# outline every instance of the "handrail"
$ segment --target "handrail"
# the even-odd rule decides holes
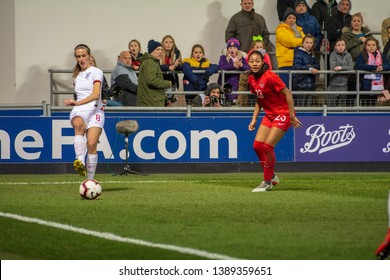
[[[50,116],[51,114],[51,106],[45,101],[43,101],[39,104],[38,102],[37,104],[33,103],[26,103],[24,104],[18,103],[0,104],[0,110],[18,110],[35,109],[39,110],[42,109],[42,116]]]

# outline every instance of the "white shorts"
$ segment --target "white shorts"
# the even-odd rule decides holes
[[[105,114],[102,106],[101,108],[96,107],[96,108],[92,110],[88,109],[88,110],[81,109],[76,106],[72,109],[72,110],[70,114],[70,120],[71,122],[73,118],[77,116],[82,118],[86,124],[88,129],[92,127],[99,127],[103,129],[105,121]]]

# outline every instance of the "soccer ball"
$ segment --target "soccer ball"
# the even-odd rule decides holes
[[[102,191],[101,185],[95,180],[91,179],[87,179],[82,182],[79,189],[80,196],[86,199],[95,199],[99,197],[101,195]]]

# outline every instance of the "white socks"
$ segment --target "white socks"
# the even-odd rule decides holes
[[[85,167],[85,156],[87,152],[86,139],[84,135],[75,135],[74,140],[74,148],[76,156],[76,158],[82,162]]]
[[[94,177],[96,170],[98,159],[98,155],[96,154],[88,154],[87,157],[87,167],[86,165],[87,173],[87,178],[90,179],[94,179]]]

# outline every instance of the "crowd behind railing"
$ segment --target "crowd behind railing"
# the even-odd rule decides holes
[[[303,95],[309,95],[309,99],[303,103],[298,99],[294,101],[296,107],[307,107],[308,110],[311,107],[322,107],[325,105],[328,107],[336,107],[332,110],[346,110],[346,107],[359,107],[364,106],[375,107],[379,105],[390,105],[390,102],[378,102],[372,99],[366,100],[361,97],[365,95],[383,96],[383,90],[371,91],[364,91],[360,90],[360,79],[361,75],[372,73],[367,71],[355,70],[341,72],[330,70],[319,70],[318,75],[324,77],[329,74],[340,75],[348,74],[356,85],[356,91],[340,91],[336,92],[327,90],[325,86],[324,78],[320,79],[315,91],[296,91],[292,90],[292,82],[295,74],[311,74],[310,70],[272,70],[276,73],[287,73],[290,79],[289,89],[291,89],[294,96]],[[64,80],[56,81],[56,75],[61,74],[68,74],[69,85],[71,85],[71,76],[72,70],[68,69],[49,69],[50,79],[50,103],[52,107],[63,107],[62,100],[74,96],[73,88],[64,86]],[[185,97],[203,93],[203,91],[184,91],[179,88],[174,91],[166,90],[167,95],[175,95],[177,98],[177,102],[173,103],[173,107],[187,107],[191,100]],[[227,105],[233,107],[253,107],[255,100],[250,98],[242,102]],[[214,76],[222,75],[222,85],[224,81],[225,74],[240,74],[244,71],[228,71],[220,70]],[[345,106],[341,106],[335,97],[341,95],[346,95],[346,102]],[[229,94],[243,95],[251,97],[251,91],[234,91]],[[171,71],[169,72],[178,74],[181,80],[183,73],[180,71]],[[106,75],[110,76],[111,70],[103,70]],[[125,107],[125,110],[133,110],[133,107]],[[390,75],[390,70],[382,73]],[[372,108],[374,111],[378,108]],[[226,98],[226,95],[221,97]],[[202,72],[201,70],[196,72]]]

